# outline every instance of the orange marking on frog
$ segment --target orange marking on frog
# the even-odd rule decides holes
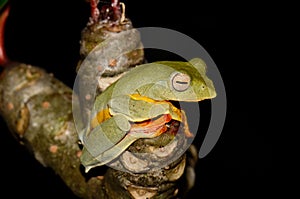
[[[165,124],[171,121],[172,119],[171,115],[167,114],[165,114],[158,118],[159,119],[151,120],[152,119],[142,122],[140,122],[132,124],[131,127],[130,132],[131,134],[137,132],[142,133],[140,132],[147,133],[154,132],[155,130],[155,137],[160,135],[166,131],[167,130],[167,126]]]

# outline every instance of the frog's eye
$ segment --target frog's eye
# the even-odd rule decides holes
[[[184,91],[188,89],[190,85],[190,76],[186,75],[188,74],[180,73],[176,73],[172,76],[171,80],[172,86],[176,91]]]

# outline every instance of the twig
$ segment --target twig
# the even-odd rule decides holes
[[[7,56],[5,51],[4,40],[5,28],[6,20],[9,14],[10,8],[10,7],[8,4],[7,6],[4,10],[0,17],[0,66],[3,66],[7,64],[9,60]]]

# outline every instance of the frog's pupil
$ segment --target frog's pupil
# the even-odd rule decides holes
[[[178,81],[176,81],[176,83],[181,84],[188,84],[188,82]]]

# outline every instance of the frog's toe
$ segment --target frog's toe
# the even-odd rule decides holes
[[[103,165],[103,164],[96,159],[84,148],[83,147],[82,153],[80,157],[81,164],[85,167],[85,171],[86,173],[91,169],[95,167]]]

